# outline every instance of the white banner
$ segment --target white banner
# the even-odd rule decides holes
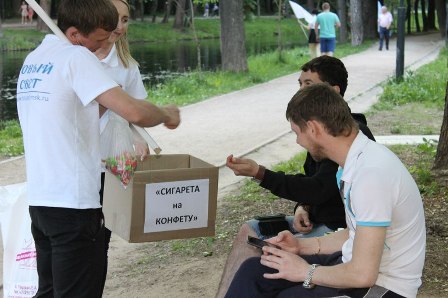
[[[207,227],[208,219],[209,187],[209,179],[168,182],[146,184],[145,199],[145,216],[144,233],[158,232],[176,230]]]
[[[313,20],[313,18],[311,14],[301,6],[298,4],[292,1],[289,1],[289,3],[297,19],[305,19],[309,25]]]

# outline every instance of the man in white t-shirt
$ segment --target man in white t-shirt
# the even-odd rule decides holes
[[[382,6],[381,11],[381,12],[378,16],[379,33],[380,37],[379,50],[382,51],[383,45],[384,39],[385,41],[386,50],[389,50],[389,46],[390,28],[392,24],[393,20],[392,14],[389,12],[386,6]]]
[[[340,188],[346,211],[347,229],[321,237],[309,238],[296,238],[287,230],[266,241],[280,246],[281,249],[263,246],[263,256],[250,259],[242,264],[230,286],[226,297],[331,297],[342,295],[353,297],[397,297],[416,297],[420,285],[425,256],[426,236],[423,206],[417,185],[401,161],[386,147],[370,140],[361,132],[351,116],[348,108],[342,97],[326,84],[319,83],[307,87],[297,93],[288,104],[286,115],[297,138],[297,143],[308,150],[314,160],[330,159],[338,163],[343,170]]]
[[[29,207],[37,255],[37,269],[39,277],[39,287],[36,297],[100,297],[104,263],[104,223],[99,197],[101,169],[99,147],[99,104],[110,109],[130,122],[143,126],[153,126],[163,123],[169,128],[176,128],[180,121],[178,108],[174,106],[160,108],[148,102],[134,99],[125,93],[104,71],[98,60],[92,52],[99,48],[108,38],[117,25],[118,17],[117,11],[110,0],[64,0],[59,4],[58,25],[69,41],[63,40],[53,35],[47,35],[41,44],[27,56],[21,69],[17,85],[17,106],[24,141],[27,177]]]

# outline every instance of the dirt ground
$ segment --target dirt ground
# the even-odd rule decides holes
[[[129,244],[114,234],[109,253],[109,268],[104,297],[127,297],[131,298],[146,297],[215,297],[224,264],[234,236],[243,222],[256,215],[282,212],[290,215],[294,204],[282,199],[273,200],[269,193],[264,191],[259,199],[236,200],[235,196],[239,194],[244,180],[221,190],[218,195],[218,206],[216,224],[216,236],[212,238],[200,238],[136,244]],[[447,189],[423,194],[427,223],[427,254],[422,287],[418,297],[448,297],[448,227],[446,223],[448,212]],[[25,180],[23,158],[9,163],[0,163],[0,167],[5,175],[0,176],[0,185],[16,183]],[[368,116],[371,125],[374,135],[389,134],[393,125],[391,118],[393,110]],[[418,162],[420,157],[414,153],[403,153],[400,157],[409,166]],[[441,124],[442,113],[438,111],[426,111],[432,115],[431,119],[440,119],[434,121],[432,130],[436,133]],[[412,123],[419,125],[410,119],[401,118],[402,123]]]

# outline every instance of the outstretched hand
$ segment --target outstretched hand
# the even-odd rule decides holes
[[[236,158],[232,156],[234,155],[229,155],[226,160],[226,166],[230,168],[234,173],[235,175],[240,176],[244,176],[255,177],[258,171],[259,167],[259,165],[254,161],[250,159]]]
[[[165,126],[169,129],[174,129],[178,127],[180,123],[180,112],[179,108],[175,105],[166,105],[168,106],[164,106],[163,109],[167,117],[167,119],[164,123]]]

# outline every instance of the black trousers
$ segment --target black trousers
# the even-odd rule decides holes
[[[37,270],[39,278],[39,287],[35,297],[101,297],[103,273],[105,260],[104,253],[104,239],[105,231],[103,215],[101,209],[77,209],[29,206],[29,210],[32,222],[31,230],[35,242],[37,257]]]

